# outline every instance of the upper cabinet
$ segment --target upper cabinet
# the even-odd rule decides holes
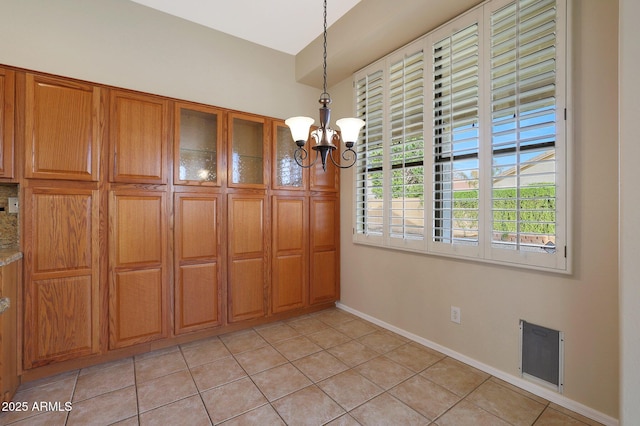
[[[13,178],[13,143],[14,121],[14,86],[15,76],[13,71],[0,68],[0,177],[9,178]]]
[[[231,112],[228,116],[228,128],[230,144],[227,160],[228,176],[228,186],[233,187],[254,188],[263,189],[267,187],[268,181],[268,149],[265,119],[261,117]]]
[[[30,178],[59,179],[87,181],[98,181],[102,114],[101,109],[101,89],[93,85],[67,80],[27,73],[26,78],[25,121],[25,177]]]
[[[284,121],[274,120],[272,129],[273,141],[273,146],[272,189],[303,190],[308,187],[308,170],[301,167],[295,162],[294,153],[297,147],[292,137],[289,127],[284,124]]]
[[[168,125],[170,120],[168,113],[168,99],[125,91],[113,90],[110,97],[110,155],[112,162],[110,177],[112,182],[166,184],[167,178]]]
[[[335,192],[339,192],[339,173],[340,169],[334,165],[330,159],[327,159],[326,167],[326,171],[324,171],[320,162],[320,158],[314,166],[310,168],[310,188],[312,191]],[[343,146],[338,146],[338,149],[333,152],[334,159],[338,162],[341,158],[340,150]],[[315,157],[315,151],[311,150],[312,161]]]
[[[222,137],[223,124],[222,120],[223,112],[217,108],[178,102],[175,106],[174,161],[174,184],[186,185],[220,186],[224,177],[219,172],[222,168],[222,156],[223,152]]]

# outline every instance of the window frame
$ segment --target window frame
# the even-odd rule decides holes
[[[490,54],[491,13],[517,0],[488,0],[370,65],[354,74],[354,89],[360,79],[381,71],[383,75],[383,146],[382,235],[369,235],[359,228],[357,216],[366,218],[366,211],[358,211],[358,205],[362,206],[357,187],[362,169],[355,166],[352,171],[355,186],[353,212],[353,242],[359,244],[483,262],[567,274],[572,273],[571,251],[569,243],[571,239],[572,159],[570,88],[569,80],[570,74],[570,0],[556,0],[556,29],[555,47],[556,51],[555,108],[556,119],[555,160],[555,193],[556,197],[555,216],[556,253],[540,253],[523,250],[509,250],[492,245],[493,220],[492,207],[492,135],[490,97],[491,91],[491,59]],[[478,25],[478,63],[479,145],[478,150],[479,172],[478,226],[479,232],[477,245],[453,244],[434,241],[434,168],[435,162],[433,152],[433,47],[444,35],[465,28],[476,21]],[[424,207],[423,211],[424,225],[423,239],[391,238],[390,231],[391,178],[389,76],[390,65],[401,56],[406,56],[422,48],[424,65],[424,99],[423,122],[424,150]],[[361,137],[362,144],[367,139]]]

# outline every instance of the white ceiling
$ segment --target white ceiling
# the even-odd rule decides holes
[[[294,55],[298,53],[323,32],[323,0],[152,0],[130,0],[143,5],[273,49]],[[328,27],[357,4],[361,0],[327,0],[327,19]]]

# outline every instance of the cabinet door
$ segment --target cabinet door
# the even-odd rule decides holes
[[[222,166],[222,156],[224,149],[222,142],[222,111],[215,108],[192,104],[178,102],[175,106],[174,157],[174,184],[184,185],[220,186],[226,176],[220,176],[220,170],[224,170]]]
[[[13,71],[0,68],[0,177],[9,178],[13,178],[14,144],[14,89],[15,75]]]
[[[294,152],[297,147],[291,135],[290,129],[285,125],[283,121],[274,120],[272,125],[273,145],[273,156],[272,160],[273,164],[272,171],[272,189],[281,189],[302,191],[308,187],[308,170],[299,166],[294,159]]]
[[[111,181],[118,182],[163,184],[167,182],[166,172],[167,168],[168,124],[168,101],[164,98],[123,91],[112,90],[110,97],[111,110],[110,115],[110,154],[113,164],[110,171]]]
[[[99,196],[97,190],[69,188],[27,188],[25,196],[25,268],[24,361],[25,369],[95,353],[99,351],[100,297],[99,286]]]
[[[166,337],[168,324],[166,255],[168,246],[167,237],[165,193],[152,191],[116,190],[110,193],[109,202],[110,225],[109,254],[109,334],[111,349],[122,347]]]
[[[32,74],[26,74],[25,132],[25,177],[30,178],[63,179],[68,180],[99,181],[100,129],[101,118],[100,89],[94,86],[69,80],[54,78]]]
[[[267,187],[269,175],[268,155],[269,151],[265,126],[265,118],[237,113],[229,113],[228,118],[228,127],[230,144],[227,158],[228,184],[231,187],[254,188],[263,189]]]
[[[229,194],[228,199],[228,257],[229,261],[228,276],[228,310],[229,322],[234,322],[261,317],[266,314],[266,288],[267,278],[266,271],[267,259],[265,218],[266,214],[266,196],[255,195]]]
[[[322,167],[320,158],[314,166],[309,169],[310,177],[310,189],[313,191],[319,191],[336,193],[339,192],[339,175],[340,169],[335,166],[330,159],[327,159],[326,168],[326,172]],[[338,145],[338,149],[333,152],[334,159],[339,162],[341,155],[337,152],[342,147]],[[312,151],[311,157],[315,158],[315,151]]]
[[[308,212],[307,201],[304,196],[286,196],[272,196],[272,265],[271,298],[272,313],[276,313],[306,306],[309,271],[308,266]]]
[[[188,194],[183,193],[175,195],[175,327],[176,334],[221,325],[222,319],[220,265],[220,195]]]
[[[310,230],[311,248],[310,269],[311,267],[310,304],[334,301],[339,299],[339,254],[338,250],[339,232],[339,198],[328,197],[312,197],[310,202],[311,208],[310,218],[311,222]]]
[[[21,259],[0,267],[0,298],[8,298],[10,305],[0,316],[0,400],[3,402],[10,402],[20,383],[18,372],[18,317],[17,312],[19,304],[17,293],[18,286],[21,285],[20,274],[22,264]]]

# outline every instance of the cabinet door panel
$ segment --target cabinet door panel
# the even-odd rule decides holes
[[[122,347],[166,337],[168,333],[167,254],[168,245],[167,234],[165,193],[153,191],[115,190],[110,193],[109,204],[110,223],[109,254],[109,336],[111,349]]]
[[[155,263],[161,263],[163,251],[163,235],[161,226],[163,213],[163,200],[160,196],[134,195],[125,195],[117,197],[117,223],[118,235],[116,257],[117,266],[124,266],[130,264],[138,264],[150,262]]]
[[[218,272],[216,263],[188,265],[179,267],[179,273],[176,284],[176,333],[194,330],[212,326],[220,325],[219,292]]]
[[[129,342],[138,343],[163,337],[163,292],[162,273],[160,269],[150,269],[122,272],[116,274],[115,293],[111,305],[111,338],[114,347],[126,346]]]
[[[237,113],[229,113],[228,118],[228,128],[230,144],[227,158],[228,170],[228,185],[232,187],[257,188],[267,188],[269,176],[268,170],[269,156],[268,158],[269,148],[267,142],[267,133],[265,127],[265,118]]]
[[[178,184],[210,186],[219,186],[221,182],[226,180],[222,166],[222,155],[224,151],[223,138],[222,110],[206,106],[187,103],[177,102],[175,106],[174,157],[174,183]]]
[[[257,259],[248,259],[232,260],[230,273],[231,277],[230,288],[230,322],[258,318],[265,315],[265,301],[264,262],[262,258]]]
[[[303,307],[305,299],[305,290],[307,281],[306,276],[306,260],[303,255],[297,254],[292,255],[281,255],[274,259],[272,286],[272,309],[274,313],[282,312],[291,309]]]
[[[95,353],[99,351],[100,296],[99,287],[99,191],[73,188],[27,188],[25,195],[25,320],[24,363],[27,368]]]
[[[94,206],[92,197],[87,194],[49,194],[40,192],[32,198],[32,209],[34,229],[32,234],[34,246],[40,249],[33,253],[33,273],[42,273],[58,271],[88,270],[92,268],[93,243],[92,238],[92,210]]]
[[[221,289],[219,249],[219,215],[220,203],[218,195],[181,193],[175,195],[175,274],[175,332],[180,333],[222,325]]]
[[[99,181],[99,173],[101,105],[100,88],[68,80],[58,79],[30,74],[26,74],[25,147],[25,176],[31,178],[64,179],[88,181]]]
[[[330,251],[320,251],[313,254],[311,262],[311,275],[312,284],[310,287],[310,302],[311,304],[337,300],[339,296],[337,282],[337,252],[332,250]]]
[[[34,324],[39,332],[34,342],[34,360],[40,360],[49,359],[72,352],[78,355],[91,353],[92,345],[92,289],[90,277],[68,277],[70,278],[42,280],[33,283],[34,302],[38,308]]]
[[[272,203],[272,217],[273,253],[271,286],[272,290],[271,299],[272,312],[276,313],[304,306],[306,298],[306,291],[308,284],[308,236],[307,225],[308,207],[307,200],[302,196],[274,196]]]
[[[308,183],[309,169],[302,168],[295,162],[294,153],[297,147],[292,137],[290,130],[283,121],[274,120],[272,128],[273,146],[273,160],[271,187],[274,189],[282,189],[298,191],[302,191],[308,188]]]
[[[122,91],[112,91],[110,121],[111,157],[113,161],[113,166],[111,170],[111,177],[113,182],[123,182],[166,183],[168,131],[168,101],[162,98]]]
[[[242,199],[241,197],[233,197],[230,206],[230,224],[232,228],[230,233],[231,251],[231,256],[248,255],[260,256],[264,250],[264,201],[263,197]]]
[[[317,249],[323,247],[335,247],[337,241],[338,221],[337,200],[333,198],[317,198],[311,200],[312,210],[312,218],[311,229],[313,249]]]
[[[15,75],[14,71],[4,69],[0,67],[0,177],[9,178],[13,178],[14,148],[14,111]]]
[[[176,238],[179,260],[216,259],[218,255],[218,212],[219,204],[217,196],[196,196],[181,194],[176,194],[176,219],[177,229]]]

